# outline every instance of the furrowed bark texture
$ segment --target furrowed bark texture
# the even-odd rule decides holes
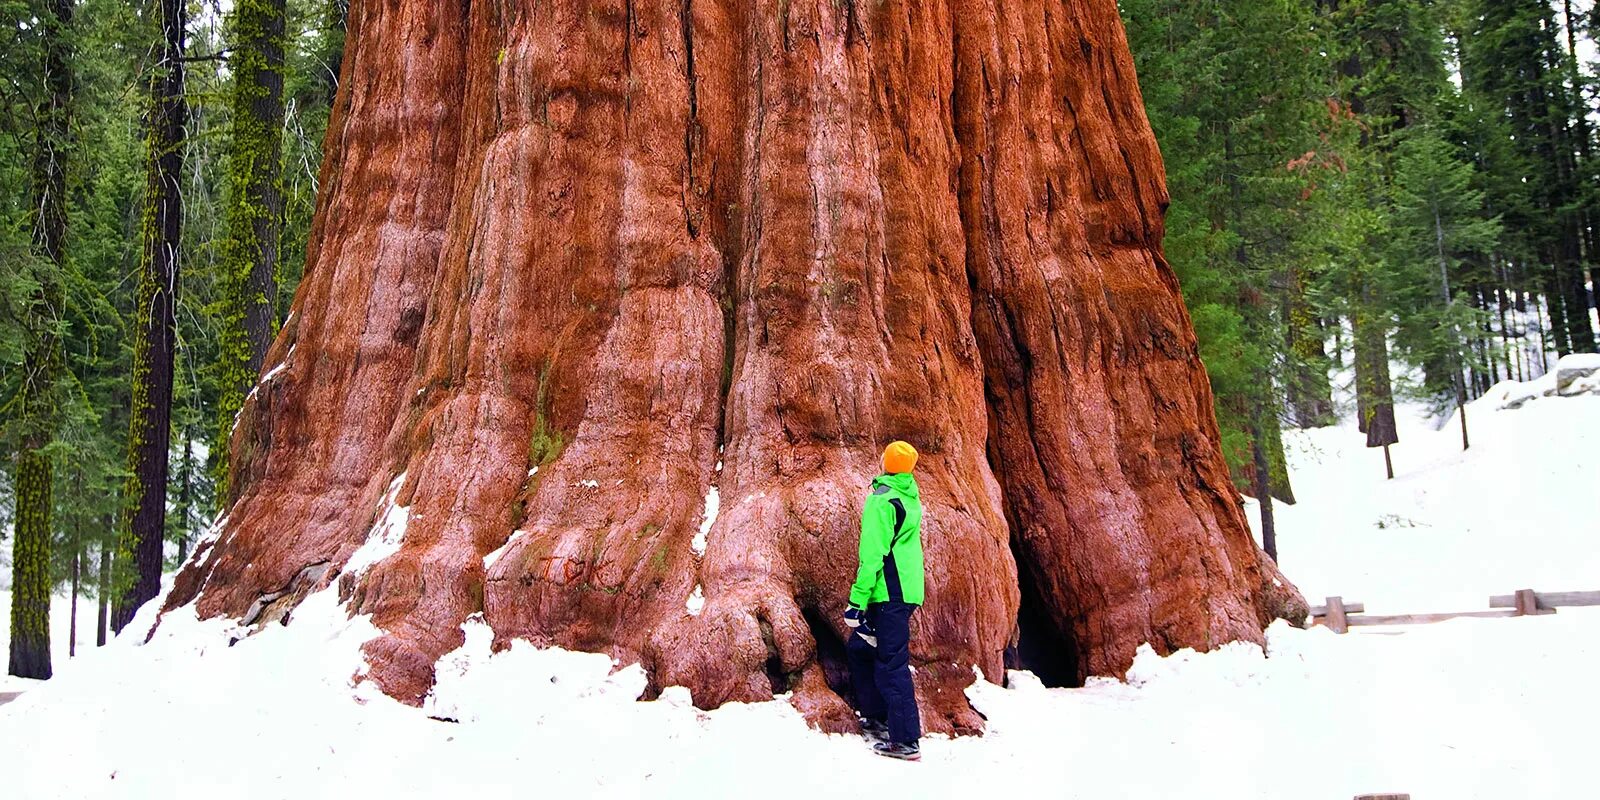
[[[437,658],[463,642],[462,621],[480,612],[501,646],[519,638],[642,661],[655,689],[685,684],[702,707],[794,691],[792,702],[825,729],[853,726],[838,658],[863,496],[884,443],[899,437],[919,447],[929,601],[914,619],[915,678],[929,729],[972,733],[982,726],[962,694],[976,667],[998,680],[1026,616],[1022,652],[1070,664],[1068,679],[1123,672],[1142,641],[1165,650],[1261,639],[1264,623],[1305,605],[1253,544],[1219,451],[1208,386],[1175,282],[1159,251],[1165,184],[1114,3],[872,2],[621,1],[609,3],[355,3],[307,277],[233,436],[236,469],[253,471],[217,542],[195,553],[168,602],[259,624],[282,617],[308,592],[336,581],[352,612],[368,614],[386,634],[366,644],[370,680],[406,703],[425,700]],[[399,549],[371,562],[356,549],[394,533],[405,518]]]
[[[179,258],[183,219],[182,176],[188,109],[185,93],[184,42],[188,7],[180,0],[151,0],[143,7],[148,16],[159,21],[158,59],[147,79],[149,95],[145,123],[146,147],[146,194],[142,201],[141,254],[133,328],[134,333],[126,468],[118,525],[120,550],[130,571],[112,613],[112,629],[120,632],[132,619],[139,607],[160,594],[163,563],[176,337],[176,308],[180,266]]]

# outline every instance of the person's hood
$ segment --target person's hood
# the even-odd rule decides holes
[[[884,485],[911,499],[920,499],[918,486],[912,473],[885,473],[876,477],[873,482],[873,486]]]

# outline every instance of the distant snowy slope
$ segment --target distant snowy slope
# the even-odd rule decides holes
[[[1544,590],[1600,590],[1600,396],[1546,397],[1543,392],[1554,387],[1555,371],[1544,379],[1523,384],[1506,382],[1466,408],[1472,448],[1462,453],[1459,423],[1454,416],[1436,431],[1413,406],[1399,412],[1400,442],[1392,448],[1397,478],[1386,481],[1382,449],[1368,449],[1352,422],[1329,428],[1286,432],[1285,445],[1298,505],[1275,505],[1281,567],[1314,604],[1328,594],[1365,602],[1369,610],[1383,613],[1484,608],[1489,594],[1506,594],[1523,587]],[[1504,408],[1507,397],[1536,396],[1514,409]],[[1252,500],[1251,525],[1260,523]]]

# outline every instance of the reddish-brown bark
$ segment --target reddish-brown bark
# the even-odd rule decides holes
[[[248,403],[233,441],[246,486],[217,543],[190,562],[168,603],[260,622],[286,614],[306,592],[337,580],[354,613],[369,613],[384,635],[368,644],[369,678],[397,699],[420,703],[432,685],[433,662],[462,641],[461,621],[480,610],[501,644],[518,637],[643,661],[655,687],[687,685],[703,707],[786,692],[816,724],[839,730],[850,723],[836,660],[863,492],[884,442],[901,437],[920,447],[929,601],[913,622],[918,690],[930,730],[977,731],[981,722],[962,697],[975,665],[997,680],[1025,617],[1023,664],[1050,659],[1072,677],[1122,672],[1145,640],[1164,650],[1260,639],[1264,622],[1305,606],[1252,542],[1218,449],[1209,389],[1175,282],[1159,251],[1165,180],[1112,0],[1045,4],[688,0],[608,3],[356,3],[308,274],[269,362],[283,365]],[[369,568],[344,570],[399,475],[394,501],[410,512],[402,547]],[[722,502],[702,557],[691,549],[711,486]],[[697,616],[684,607],[698,585],[707,601]]]

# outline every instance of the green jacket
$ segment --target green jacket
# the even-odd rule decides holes
[[[924,561],[921,537],[922,508],[917,484],[910,473],[881,474],[874,479],[863,508],[857,577],[850,591],[849,604],[862,610],[871,604],[892,600],[920,606],[924,600]]]

